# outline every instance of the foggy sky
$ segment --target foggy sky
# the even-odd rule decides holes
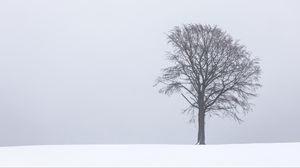
[[[210,24],[217,25],[247,46],[252,55],[261,59],[262,75],[261,82],[263,86],[258,92],[260,96],[251,100],[255,105],[252,112],[243,117],[245,123],[239,124],[231,119],[207,118],[206,131],[207,144],[236,143],[276,142],[300,141],[300,115],[298,103],[300,99],[299,61],[300,51],[299,41],[300,37],[300,1],[228,0],[224,1],[176,0],[151,0],[64,1],[21,1],[2,0],[0,4],[0,145],[77,144],[95,143],[99,144],[118,143],[194,144],[196,140],[196,125],[188,123],[189,117],[181,112],[188,105],[180,96],[169,97],[158,93],[158,88],[153,87],[154,81],[161,74],[160,70],[168,65],[165,54],[170,49],[166,42],[166,33],[175,26],[190,23]]]

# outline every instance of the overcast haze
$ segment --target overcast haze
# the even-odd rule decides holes
[[[225,30],[241,43],[246,45],[253,55],[261,59],[262,74],[261,83],[263,87],[258,91],[259,97],[253,99],[253,111],[244,117],[245,123],[239,124],[230,119],[208,118],[206,126],[207,144],[232,143],[277,142],[300,141],[299,103],[300,97],[299,61],[300,51],[299,41],[300,37],[300,1],[264,1],[258,0],[240,1],[220,1],[156,0],[143,1],[139,0],[75,1],[0,1],[0,145],[58,144],[115,143],[147,143],[192,144],[196,142],[197,125],[188,123],[189,116],[182,114],[182,110],[187,106],[186,102],[179,96],[169,97],[158,93],[158,88],[153,87],[155,79],[161,74],[160,70],[168,65],[165,54],[169,47],[166,42],[166,33],[175,26],[187,23],[214,24]]]

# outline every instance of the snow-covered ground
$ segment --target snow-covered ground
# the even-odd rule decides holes
[[[268,166],[277,167],[300,166],[300,143],[274,143],[272,144],[250,144],[216,145],[197,146],[195,145],[56,145],[34,146],[4,147],[0,147],[0,166],[10,167],[27,166],[31,167],[54,166],[70,166],[74,167],[78,166],[83,167],[90,166],[119,167],[117,166],[134,167],[146,166],[151,167],[157,166],[176,167],[203,166],[207,167],[222,166]]]

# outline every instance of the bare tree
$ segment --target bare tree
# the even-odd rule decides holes
[[[167,35],[168,43],[172,45],[173,50],[167,53],[168,59],[173,65],[162,70],[163,74],[157,80],[156,85],[161,84],[163,85],[159,92],[169,95],[175,93],[179,93],[186,100],[189,105],[184,111],[192,114],[192,122],[198,117],[198,136],[197,144],[205,144],[205,116],[217,115],[222,117],[229,116],[239,122],[242,121],[240,114],[244,114],[251,110],[251,104],[248,99],[256,96],[256,91],[260,86],[259,81],[261,69],[257,58],[252,58],[250,53],[246,49],[246,47],[235,40],[228,34],[216,26],[194,24],[191,24],[180,27],[176,27]]]

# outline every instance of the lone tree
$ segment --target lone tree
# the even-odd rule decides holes
[[[239,122],[242,121],[240,114],[244,114],[251,110],[251,105],[248,99],[256,96],[256,91],[260,86],[259,81],[261,69],[257,58],[252,58],[250,53],[247,51],[245,46],[240,44],[239,41],[233,39],[230,35],[216,26],[196,24],[190,24],[180,27],[176,27],[168,33],[167,38],[173,49],[167,53],[168,59],[173,65],[163,69],[162,74],[157,80],[156,85],[161,84],[164,86],[158,92],[170,95],[174,93],[179,93],[186,100],[189,105],[184,111],[193,115],[191,121],[195,121],[196,116],[198,119],[198,131],[197,144],[205,144],[205,116],[217,115],[222,117],[227,116],[231,117]]]

